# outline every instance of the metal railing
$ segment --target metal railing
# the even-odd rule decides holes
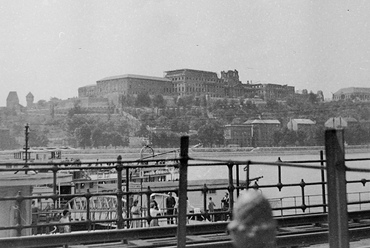
[[[153,159],[123,160],[120,155],[115,161],[98,161],[104,165],[104,170],[113,171],[117,173],[116,187],[114,191],[94,193],[87,189],[85,193],[65,194],[58,192],[58,176],[62,173],[97,170],[93,162],[69,162],[67,167],[65,162],[53,163],[28,163],[28,167],[20,168],[24,163],[0,163],[0,172],[17,173],[29,172],[28,175],[32,177],[30,172],[51,171],[52,175],[52,187],[53,193],[39,196],[18,194],[14,196],[1,197],[0,202],[8,201],[14,202],[14,206],[18,211],[15,225],[7,226],[0,226],[0,231],[7,230],[16,230],[17,237],[0,238],[0,245],[13,245],[17,247],[48,246],[66,244],[76,244],[120,241],[125,242],[131,239],[139,238],[177,236],[177,247],[186,247],[186,237],[189,232],[188,218],[198,214],[189,214],[187,208],[187,192],[198,191],[203,194],[203,215],[207,216],[207,196],[210,191],[227,190],[230,196],[230,204],[228,208],[218,212],[219,214],[231,216],[234,202],[242,190],[249,189],[262,189],[275,188],[280,191],[286,188],[296,187],[300,188],[301,195],[276,199],[271,199],[272,204],[274,212],[283,215],[319,212],[324,213],[329,212],[329,237],[330,247],[348,247],[347,200],[346,184],[361,184],[365,186],[369,179],[346,180],[345,171],[369,172],[369,169],[347,167],[344,162],[361,161],[368,161],[370,158],[351,159],[345,160],[344,153],[343,130],[327,130],[326,135],[326,161],[321,151],[319,160],[262,162],[247,160],[243,161],[208,159],[190,157],[188,153],[189,145],[189,137],[182,137],[180,147],[180,157],[175,159]],[[29,206],[31,200],[51,199],[55,203],[72,197],[78,197],[85,198],[86,219],[73,222],[70,224],[84,226],[85,232],[50,235],[22,236],[22,230],[28,230],[34,228],[44,228],[52,229],[66,224],[56,222],[39,224],[33,224],[26,220],[22,219],[23,214],[21,212],[25,205]],[[180,176],[175,188],[169,190],[178,193],[178,213],[171,216],[150,216],[150,197],[152,193],[167,193],[169,189],[158,189],[152,190],[150,186],[145,189],[136,190],[131,189],[133,172],[143,169],[162,169],[164,165],[168,168],[178,168]],[[197,187],[188,188],[188,168],[196,166],[205,167],[227,167],[228,171],[227,185],[217,186],[204,184]],[[281,167],[310,169],[321,171],[321,182],[307,182],[303,179],[298,183],[284,183],[281,172]],[[90,206],[90,199],[103,196],[116,198],[116,217],[100,220],[93,219],[94,210]],[[261,185],[249,177],[252,166],[268,166],[278,168],[276,184]],[[132,196],[141,197],[143,205],[144,214],[138,218],[134,218],[130,215]],[[152,220],[169,217],[177,218],[177,228],[169,227],[148,227]],[[349,205],[358,205],[361,211],[363,206],[370,203],[365,192],[357,192],[357,200],[349,202]],[[306,194],[306,188],[321,186],[322,191],[320,195],[312,195]],[[130,228],[131,222],[138,220],[147,223],[146,227],[136,229]],[[207,223],[208,232],[220,229],[220,223]],[[116,230],[101,230],[91,231],[98,225],[113,226]],[[241,179],[240,167],[244,168],[246,179]],[[205,229],[191,227],[194,232],[203,233]],[[63,209],[59,209],[50,213],[60,213]],[[327,171],[327,181],[323,174]]]

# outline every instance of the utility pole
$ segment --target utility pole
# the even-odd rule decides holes
[[[28,149],[29,151],[28,143],[29,127],[28,122],[25,127],[25,149],[24,147],[25,151],[25,164],[24,168],[28,168]],[[25,174],[29,173],[27,172],[29,171],[25,171]]]
[[[24,146],[25,154],[25,164],[23,168],[28,168],[28,149],[29,151],[28,143],[29,127],[28,122],[25,126],[25,148]],[[28,172],[26,169],[25,174],[28,174]],[[13,174],[17,174],[19,172],[17,171]]]

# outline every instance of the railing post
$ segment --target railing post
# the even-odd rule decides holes
[[[186,234],[187,212],[187,184],[188,184],[187,180],[188,160],[189,138],[188,136],[181,136],[180,155],[180,164],[179,187],[179,215],[178,219],[177,238],[177,247],[182,248],[186,248]]]
[[[16,202],[16,208],[15,208],[17,211],[17,230],[17,236],[22,236],[22,228],[23,230],[22,221],[22,213],[21,209],[23,200],[23,195],[22,197],[21,191],[18,191]]]
[[[129,190],[129,178],[130,180],[129,174],[130,170],[129,172],[129,167],[126,167],[126,188],[125,190],[127,194],[126,195],[126,218],[130,218],[130,195],[128,194]],[[127,220],[126,225],[127,228],[130,228],[130,222],[131,221]]]
[[[234,200],[234,192],[235,186],[234,188],[233,173],[233,166],[234,164],[230,162],[229,164],[228,162],[228,186],[229,198],[229,202],[228,215],[231,220],[231,212],[233,208]],[[227,221],[227,218],[226,219]]]
[[[239,177],[239,164],[236,164],[236,179],[237,193],[237,197],[239,197],[240,190],[239,188],[240,184]]]
[[[203,192],[203,204],[204,212],[206,215],[207,217],[209,214],[209,212],[207,212],[207,195],[208,189],[206,184],[204,184],[202,192]]]
[[[91,196],[90,189],[87,189],[87,191],[85,195],[86,199],[86,218],[88,231],[91,231],[91,217],[90,204],[90,200]]]
[[[60,204],[60,198],[58,198],[57,193],[57,176],[58,168],[56,164],[54,164],[52,168],[53,178],[53,202],[55,207],[56,205],[58,209],[59,208],[61,207]],[[58,202],[58,204],[55,203]],[[60,192],[59,193],[60,195]]]
[[[250,181],[249,182],[250,174],[250,162],[249,160],[244,170],[246,171],[246,188],[247,190],[251,187],[249,187]]]
[[[304,213],[307,207],[305,200],[305,184],[304,179],[301,179],[300,185],[301,189],[302,203],[301,208]]]
[[[279,190],[280,193],[281,191],[281,190],[283,186],[282,181],[282,176],[281,167],[282,166],[278,165],[278,180],[277,187]],[[276,162],[278,163],[282,162],[281,158],[279,156],[278,159]]]
[[[323,170],[321,170],[321,174],[322,188],[322,194],[323,208],[323,212],[325,213],[327,212],[326,205],[326,190],[325,186],[326,188],[325,181],[325,171]],[[320,161],[322,167],[324,167],[324,163],[323,159],[324,160],[323,152],[321,149],[320,154],[320,159],[321,163]]]
[[[328,198],[329,232],[329,244],[331,248],[349,248],[348,222],[347,209],[346,174],[343,130],[330,129],[325,131],[325,148],[326,152],[327,174]]]
[[[123,168],[122,161],[122,157],[119,155],[117,158],[117,164],[116,168],[117,174],[117,215],[117,229],[122,229],[123,223],[123,219],[122,215],[123,211],[123,204],[122,199],[123,195],[122,186],[122,172]]]

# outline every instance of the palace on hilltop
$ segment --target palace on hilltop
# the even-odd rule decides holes
[[[114,102],[119,98],[119,95],[136,95],[142,93],[147,93],[152,96],[156,95],[171,96],[176,96],[180,97],[189,95],[219,98],[259,97],[265,100],[273,99],[276,100],[284,99],[295,94],[295,89],[293,86],[264,83],[253,84],[251,80],[243,84],[239,79],[239,75],[237,70],[222,71],[220,77],[214,72],[189,69],[180,69],[178,70],[166,71],[164,77],[156,77],[128,74],[117,76],[107,77],[97,81],[96,84],[78,88],[78,94],[79,98],[91,97],[96,98],[107,98]]]

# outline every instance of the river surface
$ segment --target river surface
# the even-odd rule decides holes
[[[202,158],[243,161],[276,162],[279,156],[282,161],[320,160],[320,153],[315,154],[310,154],[306,155],[298,154],[279,155],[273,154],[268,155],[241,153],[201,155]],[[302,179],[307,183],[312,182],[321,182],[321,170],[306,168],[301,168],[281,167],[281,182],[284,184],[300,183]],[[191,180],[228,178],[228,170],[226,166],[210,166],[196,167],[190,166],[188,172],[188,179]],[[269,185],[278,183],[278,168],[274,166],[260,165],[250,165],[250,178],[264,176],[258,182],[259,185]],[[269,189],[265,188],[261,191],[267,198],[277,198],[301,196],[301,187],[283,187],[280,192],[277,188]],[[370,200],[370,193],[358,193],[361,192],[370,192],[370,182],[364,186],[360,183],[346,185],[349,196],[349,201],[356,200],[361,196],[361,200]],[[315,186],[305,186],[305,195],[318,195],[310,198],[317,203],[322,203],[322,189],[321,185]],[[346,174],[347,180],[358,180],[363,178],[370,179],[370,173],[348,172]],[[364,161],[345,162],[348,167],[359,168],[370,168],[370,160]],[[346,159],[363,158],[370,158],[370,153],[350,153],[345,156]],[[246,173],[243,169],[245,165],[239,165],[240,176],[240,180],[246,180]],[[195,158],[199,157],[196,152],[189,155]],[[309,165],[320,165],[320,163],[309,163]],[[325,179],[326,181],[326,172]]]
[[[189,155],[191,158],[212,159],[228,161],[230,160],[241,161],[276,162],[279,156],[283,162],[310,160],[320,160],[320,151],[307,150],[306,152],[297,152],[286,150],[280,152],[274,151],[269,153],[232,151],[233,152],[199,152],[189,149]],[[305,183],[316,182],[321,182],[321,170],[300,168],[281,167],[281,180],[282,184],[299,184],[303,178]],[[192,166],[200,161],[189,161],[188,180],[221,179],[228,179],[228,170],[226,166]],[[249,178],[264,177],[257,181],[259,185],[270,185],[278,183],[278,169],[276,166],[256,165],[251,164]],[[283,187],[280,191],[276,188],[265,188],[261,189],[262,193],[270,199],[291,197],[299,200],[302,193],[300,187]],[[370,200],[370,193],[362,193],[365,192],[370,192],[370,183],[366,183],[364,187],[360,182],[355,184],[347,184],[347,191],[349,194],[349,201],[356,200]],[[96,161],[98,157],[100,162],[105,159],[115,159],[119,153],[91,153],[87,154],[75,154],[70,156],[82,158],[82,161]],[[305,188],[305,196],[310,195],[311,203],[322,203],[322,185],[311,186],[307,185]],[[370,149],[367,153],[368,149],[364,149],[359,152],[351,150],[346,151],[345,159],[366,158],[370,158]],[[351,180],[370,179],[370,173],[347,172],[346,175],[347,180]],[[370,160],[366,161],[353,161],[345,163],[349,167],[364,168],[370,168]],[[137,159],[144,154],[137,153],[120,153],[124,159]],[[245,165],[239,165],[240,182],[245,182],[246,178]],[[216,204],[222,199],[224,192],[218,192],[213,197]],[[170,159],[177,157],[178,154],[170,153],[160,157]],[[197,203],[198,198],[194,203],[195,206],[202,207],[202,202]],[[306,164],[320,166],[320,162]],[[192,200],[192,194],[191,193],[188,200]]]

